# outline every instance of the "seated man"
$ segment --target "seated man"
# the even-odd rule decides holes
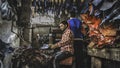
[[[60,26],[60,28],[63,32],[61,41],[60,41],[53,45],[52,44],[50,45],[51,49],[60,48],[60,52],[59,50],[55,55],[53,63],[54,68],[61,68],[60,65],[60,61],[61,61],[73,55],[74,52],[73,47],[73,35],[72,31],[68,28],[68,24],[67,21],[62,21],[59,26]]]

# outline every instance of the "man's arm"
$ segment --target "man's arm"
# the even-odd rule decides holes
[[[67,30],[62,36],[62,37],[61,41],[60,41],[53,46],[57,47],[61,47],[67,45],[69,45],[72,41],[73,43],[73,35],[71,31],[69,30]]]

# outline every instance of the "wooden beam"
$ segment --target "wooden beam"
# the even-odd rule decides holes
[[[91,56],[93,56],[97,57],[111,60],[116,61],[120,61],[120,48],[104,48],[100,49],[90,48],[92,49],[88,49],[88,54]]]
[[[91,68],[102,68],[102,63],[100,59],[101,58],[93,57],[91,59]]]
[[[22,32],[23,34],[22,33],[23,37],[24,40],[20,40],[20,44],[23,45],[24,45],[24,42],[31,42],[30,31],[30,29],[28,29],[30,26],[30,20],[31,10],[31,6],[32,0],[21,0],[21,10],[18,12],[21,12],[20,17],[19,21],[20,19],[20,23],[22,23],[22,28],[23,28]],[[26,43],[26,45],[27,45],[27,44]]]

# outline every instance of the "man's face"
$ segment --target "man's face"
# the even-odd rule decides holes
[[[61,23],[59,26],[62,31],[68,26]]]

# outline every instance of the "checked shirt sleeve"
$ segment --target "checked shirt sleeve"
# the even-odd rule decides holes
[[[62,36],[61,42],[60,40],[59,42],[54,45],[60,47],[67,45],[71,45],[73,41],[73,35],[71,31],[72,30],[66,29]]]

